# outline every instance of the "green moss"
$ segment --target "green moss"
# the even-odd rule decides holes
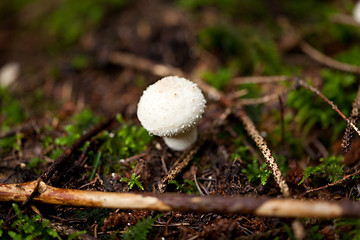
[[[344,165],[340,162],[344,161],[342,156],[331,156],[327,158],[321,158],[320,160],[320,164],[314,167],[310,166],[305,169],[303,173],[304,175],[303,179],[301,180],[299,184],[300,184],[306,179],[310,177],[313,181],[317,182],[323,179],[330,182],[334,182],[341,179],[343,175],[344,171],[343,169]]]
[[[101,118],[95,116],[93,112],[92,111],[88,109],[84,109],[79,113],[74,115],[70,120],[71,124],[66,125],[64,129],[66,133],[66,135],[55,139],[55,144],[61,146],[69,146],[73,143],[78,139],[79,139],[84,132],[88,130],[101,120]]]
[[[275,42],[269,34],[265,32],[258,32],[256,30],[245,27],[239,28],[229,25],[215,25],[204,28],[198,32],[198,40],[200,47],[201,47],[216,54],[220,59],[224,66],[229,67],[234,72],[244,75],[252,74],[255,69],[263,69],[263,75],[280,74],[284,70]]]
[[[27,115],[17,98],[12,95],[7,88],[0,88],[0,117],[1,129],[2,131],[6,131],[10,130],[11,127],[23,122],[26,119]]]
[[[334,225],[336,233],[341,239],[346,240],[359,240],[360,238],[360,219],[335,219],[334,221]]]
[[[96,0],[80,1],[64,0],[55,9],[54,11],[47,16],[42,21],[49,34],[54,36],[57,40],[57,44],[68,45],[76,42],[82,34],[89,30],[94,28],[102,19],[107,11],[121,8],[126,4],[127,0],[104,0],[106,1]]]
[[[319,130],[331,130],[331,139],[333,140],[339,137],[340,133],[345,130],[346,124],[334,110],[318,96],[306,89],[302,88],[296,91],[292,91],[289,95],[287,105],[297,110],[295,119],[302,130],[303,137],[304,136],[308,135],[311,129],[316,128]],[[352,74],[338,72],[334,70],[325,69],[321,71],[324,85],[321,92],[328,98],[336,104],[341,111],[347,116],[348,116],[351,110],[352,103],[356,95],[357,90],[356,77]]]
[[[156,220],[162,216],[163,215],[159,214],[154,217],[143,218],[141,221],[137,222],[137,224],[126,229],[126,230],[122,235],[123,239],[126,240],[131,240],[135,239],[140,240],[144,240],[148,239],[147,236]]]
[[[218,71],[214,73],[210,72],[206,72],[203,74],[203,78],[211,85],[217,89],[220,90],[222,90],[227,83],[230,82],[233,76],[233,74],[230,70],[225,68],[222,68],[218,70]]]
[[[12,204],[14,210],[18,218],[11,224],[10,228],[4,228],[2,225],[3,221],[0,221],[0,239],[8,239],[8,237],[15,240],[20,239],[61,239],[57,232],[49,226],[50,221],[46,219],[41,219],[40,215],[36,215],[30,218],[28,215],[24,215],[16,204]]]

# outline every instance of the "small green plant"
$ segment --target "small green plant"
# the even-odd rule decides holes
[[[17,98],[12,95],[7,88],[4,88],[0,87],[0,115],[1,131],[6,131],[10,130],[10,127],[20,123],[24,121],[26,119],[27,115],[17,99]]]
[[[268,179],[272,172],[272,171],[268,169],[268,166],[266,162],[259,166],[258,162],[256,157],[251,156],[247,153],[248,149],[248,147],[240,145],[240,141],[235,141],[234,145],[235,144],[237,147],[232,155],[232,159],[235,161],[235,160],[240,159],[243,161],[248,162],[248,163],[245,168],[242,169],[242,173],[246,174],[247,177],[249,182],[256,182],[260,180],[260,181],[262,185],[266,185]]]
[[[11,204],[18,218],[11,224],[11,228],[7,232],[8,236],[12,239],[17,240],[24,239],[28,240],[35,239],[61,239],[57,232],[53,229],[48,226],[50,221],[46,219],[41,219],[40,215],[36,215],[32,217],[26,216],[28,215],[23,215],[17,204]],[[1,224],[2,226],[3,220],[0,223],[0,237],[5,237],[4,234],[7,230],[2,229]]]
[[[243,169],[242,170],[243,173],[246,174],[249,182],[257,182],[259,179],[262,185],[266,185],[267,182],[272,172],[268,167],[268,165],[265,161],[260,167],[257,160],[254,156],[251,163],[247,164],[247,167]]]
[[[194,193],[199,194],[199,192],[196,186],[195,182],[188,179],[185,179],[183,184],[181,184],[177,181],[175,180],[171,180],[170,179],[169,184],[173,184],[175,185],[177,190],[181,191],[181,192],[189,194],[189,195]]]
[[[41,158],[35,157],[33,159],[32,157],[28,163],[27,162],[27,167],[32,170],[37,174],[40,174],[41,172],[41,167],[40,165],[45,162],[45,160]]]
[[[121,182],[128,182],[129,188],[132,189],[134,185],[135,185],[142,190],[144,190],[144,188],[140,182],[139,183],[138,179],[140,176],[141,175],[137,176],[136,175],[135,173],[132,174],[130,179],[125,177],[125,178],[120,179]]]
[[[327,158],[321,158],[320,161],[321,165],[320,163],[319,165],[314,167],[310,166],[306,168],[305,169],[303,173],[305,175],[299,183],[299,185],[303,183],[304,180],[310,177],[314,180],[325,179],[328,181],[333,182],[337,181],[337,180],[341,179],[342,176],[344,172],[343,167],[345,166],[344,165],[340,163],[342,162],[343,158],[342,156],[331,156]]]
[[[149,232],[152,228],[152,226],[155,222],[155,221],[163,215],[159,214],[154,217],[143,218],[141,221],[137,222],[137,224],[126,229],[122,236],[124,239],[125,240],[135,240],[133,239],[140,240],[146,240]]]
[[[117,115],[117,119],[121,127],[116,133],[105,131],[97,138],[102,142],[101,149],[103,153],[108,152],[111,158],[119,159],[126,158],[133,155],[141,152],[145,150],[147,145],[153,139],[144,128],[136,126],[131,123],[127,123],[123,120],[121,115]]]
[[[119,159],[124,159],[139,153],[143,152],[148,144],[149,144],[153,137],[149,135],[147,131],[142,127],[136,126],[131,123],[127,123],[122,119],[121,115],[117,115],[117,119],[120,125],[120,128],[112,132],[108,131],[104,131],[96,137],[99,143],[99,147],[97,153],[93,153],[93,152],[89,154],[89,162],[95,166],[92,176],[92,178],[99,167],[104,166],[104,173],[107,174],[111,171],[118,171],[119,165]]]
[[[18,151],[19,151],[21,146],[18,144],[20,143],[22,138],[23,138],[23,134],[21,133],[17,133],[13,136],[11,136],[6,138],[0,139],[0,153],[10,151],[14,149]]]
[[[67,133],[65,136],[61,137],[55,139],[55,144],[59,146],[69,146],[73,143],[79,138],[80,138],[83,133],[91,127],[100,121],[100,118],[95,116],[93,112],[88,109],[84,109],[79,113],[74,115],[71,120],[72,123],[65,126],[65,132]]]
[[[338,219],[334,220],[334,226],[336,230],[336,232],[340,237],[341,239],[346,240],[360,240],[360,219]],[[346,232],[342,230],[346,229]]]

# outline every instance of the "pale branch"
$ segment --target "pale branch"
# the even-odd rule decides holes
[[[289,80],[293,78],[292,77],[280,75],[281,76],[257,76],[241,77],[237,77],[232,80],[233,83],[237,85],[246,84],[259,84],[276,83]]]
[[[136,69],[143,71],[150,72],[154,75],[156,76],[163,77],[171,75],[183,76],[184,74],[180,69],[154,62],[145,58],[139,57],[135,55],[127,53],[119,52],[112,52],[108,57],[108,59],[110,63],[128,67]]]
[[[270,150],[267,145],[264,139],[257,130],[253,122],[252,121],[246,114],[242,109],[241,109],[237,111],[233,111],[236,116],[242,121],[244,125],[246,130],[261,151],[266,161],[269,165],[271,169],[273,172],[274,178],[277,183],[279,186],[281,191],[285,197],[290,197],[290,193],[289,188],[276,162],[276,161],[272,155]]]
[[[341,14],[337,14],[332,16],[331,16],[330,20],[331,20],[336,23],[344,24],[349,25],[356,27],[360,27],[360,23],[359,23],[355,20],[353,16],[349,15]]]
[[[340,62],[333,59],[332,58],[325,55],[307,43],[305,42],[301,42],[300,45],[301,50],[310,57],[320,63],[331,68],[346,72],[359,74],[360,72],[360,67],[358,66],[353,65]]]
[[[141,209],[161,211],[171,211],[213,213],[214,212],[226,214],[247,214],[260,216],[279,217],[304,217],[327,218],[337,218],[341,217],[360,218],[360,204],[348,200],[338,201],[315,201],[296,199],[262,198],[231,196],[199,196],[183,194],[167,193],[162,194],[146,193],[120,193],[110,192],[88,191],[56,188],[45,184],[44,182],[40,182],[39,187],[39,194],[33,197],[33,201],[48,204],[57,204],[69,206],[92,207],[123,209]],[[32,192],[37,182],[33,182],[12,184],[0,184],[0,201],[21,202],[28,198]]]

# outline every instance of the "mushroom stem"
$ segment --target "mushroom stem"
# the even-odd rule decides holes
[[[169,148],[176,151],[182,151],[188,149],[192,144],[196,142],[198,134],[197,131],[197,127],[193,127],[188,130],[175,136],[169,137],[163,137],[164,141]]]

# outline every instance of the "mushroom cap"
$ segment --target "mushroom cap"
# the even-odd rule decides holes
[[[196,84],[186,79],[175,76],[170,76],[164,78],[149,86],[143,93],[138,104],[137,115],[144,128],[152,134],[164,137],[170,137],[184,132],[197,124],[203,113],[206,103],[206,101],[201,91]]]

